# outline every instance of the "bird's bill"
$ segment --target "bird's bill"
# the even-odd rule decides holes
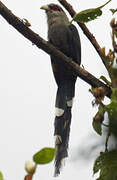
[[[49,6],[47,5],[43,5],[45,6],[40,7],[40,9],[45,10],[49,10]]]

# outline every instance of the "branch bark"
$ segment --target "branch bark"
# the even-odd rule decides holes
[[[64,62],[68,66],[82,79],[93,87],[100,87],[100,86],[104,87],[107,93],[106,95],[110,98],[111,94],[111,89],[106,85],[102,82],[87,71],[79,66],[79,65],[66,56],[61,52],[58,50],[51,44],[47,41],[46,41],[37,34],[34,32],[24,24],[22,20],[16,16],[0,1],[0,13],[6,20],[6,21],[10,24],[25,37],[28,39],[39,48],[43,50],[47,53],[55,56],[60,58],[56,58]]]
[[[77,22],[78,26],[79,25],[83,32],[92,44],[102,60],[102,61],[106,68],[106,63],[105,60],[106,62],[104,55],[102,51],[102,49],[98,43],[94,36],[89,30],[85,24],[80,22]],[[72,18],[76,13],[72,6],[65,0],[58,0],[69,13],[71,16]]]

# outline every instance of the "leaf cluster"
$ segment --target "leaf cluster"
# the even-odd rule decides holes
[[[98,111],[93,119],[93,123],[92,124],[95,131],[100,135],[102,135],[102,126],[105,125],[107,128],[108,126],[108,132],[109,130],[110,134],[112,134],[117,137],[117,88],[112,88],[112,91],[111,100],[110,104],[106,105],[101,106],[103,105],[101,104],[100,106],[99,104]],[[105,112],[107,112],[109,121],[109,124],[107,125],[103,124],[102,122],[104,121],[104,116]]]

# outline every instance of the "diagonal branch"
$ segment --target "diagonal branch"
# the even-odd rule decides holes
[[[55,56],[60,58],[56,58],[62,61],[68,66],[82,79],[93,87],[98,87],[103,86],[105,89],[107,93],[107,97],[110,97],[111,95],[111,89],[106,85],[99,80],[87,71],[79,66],[78,64],[73,61],[69,58],[47,41],[46,41],[43,39],[41,37],[26,26],[21,19],[16,16],[0,1],[0,13],[6,20],[9,24],[10,24],[25,37],[28,39],[39,48],[43,50],[47,53]]]
[[[106,61],[104,55],[100,46],[97,41],[93,35],[89,30],[85,24],[80,22],[77,22],[78,26],[79,25],[83,32],[92,44],[102,60],[102,61],[106,68]],[[76,13],[72,6],[65,0],[58,0],[64,7],[69,13],[71,16],[72,18]]]

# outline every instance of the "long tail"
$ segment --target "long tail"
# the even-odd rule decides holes
[[[60,169],[62,165],[62,160],[68,156],[68,149],[69,137],[70,129],[71,119],[71,115],[72,101],[74,96],[75,86],[75,82],[70,81],[69,83],[69,80],[66,84],[66,82],[61,84],[58,88],[56,100],[56,109],[55,126],[55,132],[56,140],[55,144],[56,148],[55,165],[55,176],[59,175],[60,173]]]

